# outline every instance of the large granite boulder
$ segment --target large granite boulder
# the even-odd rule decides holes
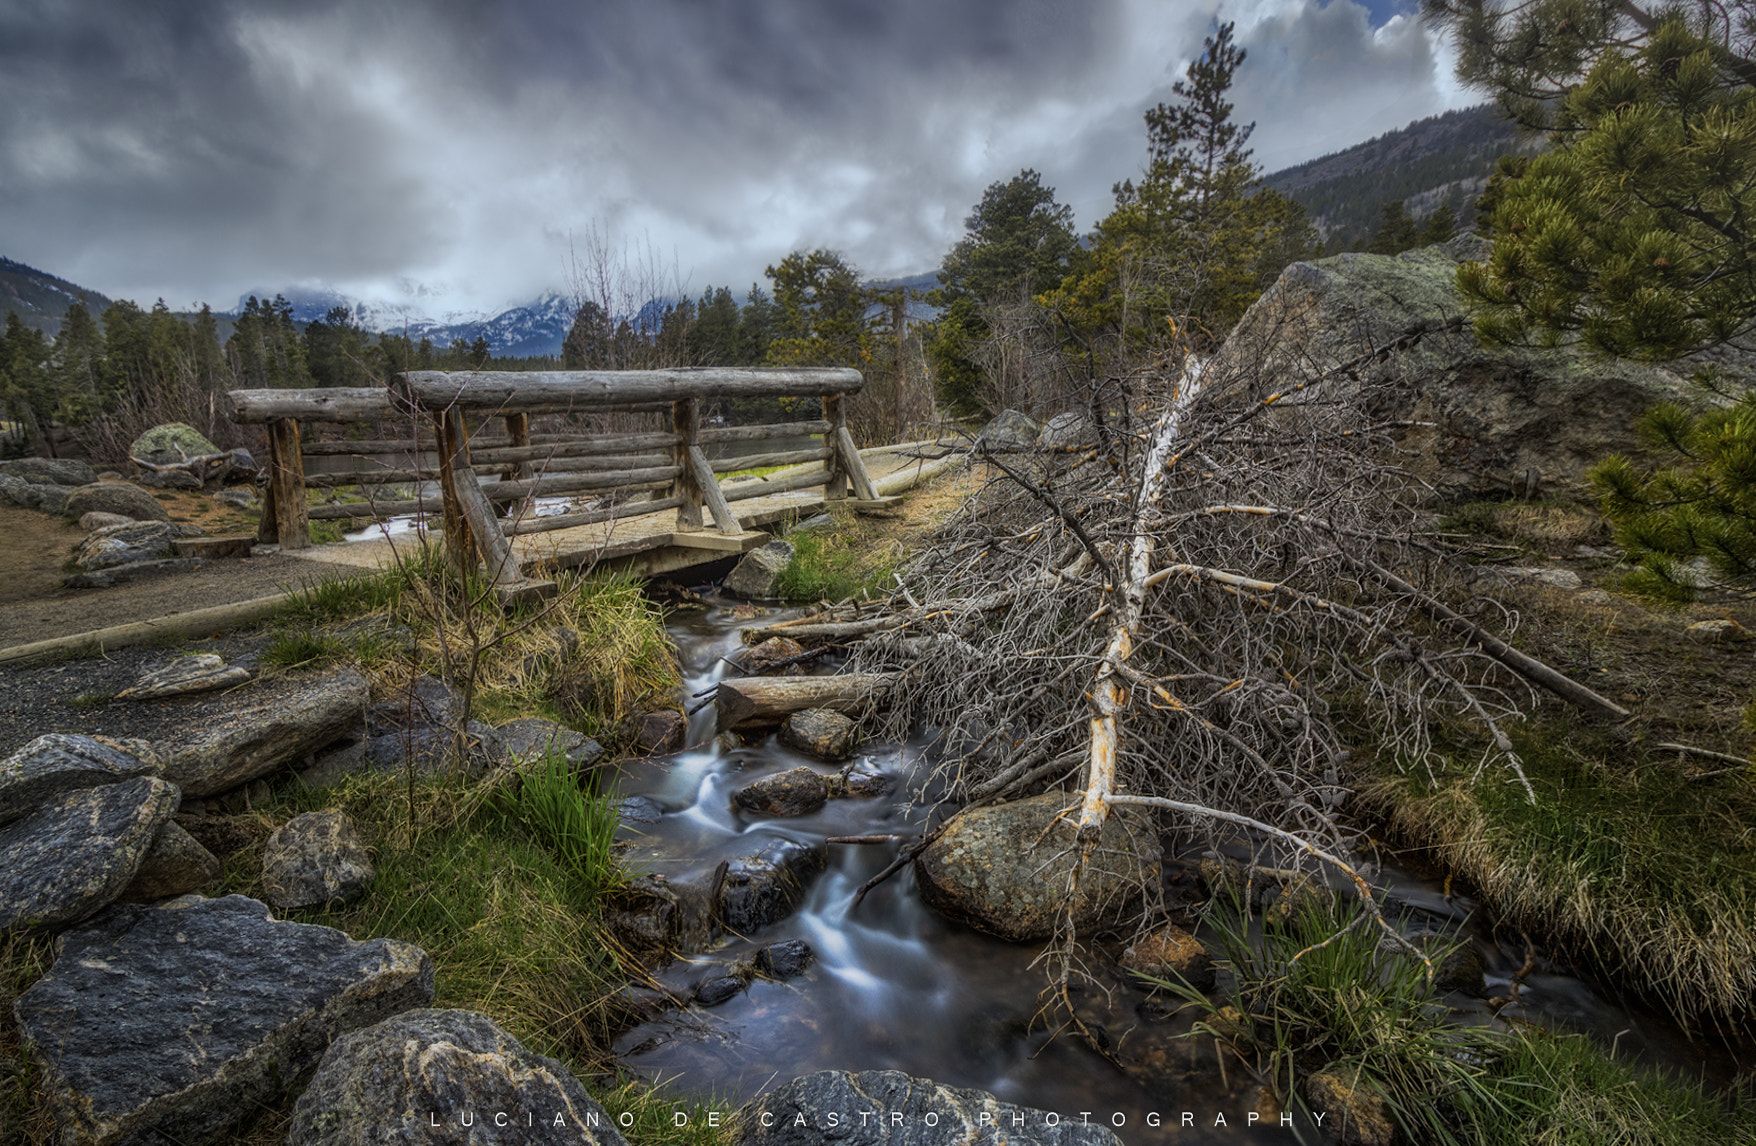
[[[37,737],[0,763],[0,825],[10,822],[45,803],[71,791],[116,783],[138,777],[158,775],[162,769],[160,762],[151,756],[150,746],[137,742],[132,744],[74,734],[52,733]]]
[[[925,903],[952,919],[1007,940],[1030,941],[1052,936],[1065,905],[1066,890],[1080,849],[1074,837],[1073,816],[1063,814],[1078,800],[1064,793],[1051,792],[1037,797],[965,811],[951,818],[939,838],[914,859],[917,884]],[[1083,929],[1112,922],[1159,894],[1161,853],[1157,832],[1149,818],[1132,810],[1113,810],[1080,876],[1072,913],[1075,925]]]
[[[532,1052],[482,1014],[459,1010],[413,1010],[337,1039],[295,1107],[287,1142],[307,1146],[383,1146],[444,1144],[502,1146],[559,1142],[623,1146],[610,1114],[594,1101],[564,1064]]]
[[[252,1111],[282,1099],[339,1036],[432,1001],[434,964],[418,947],[386,938],[357,943],[338,930],[270,919],[266,904],[237,895],[215,900],[185,897],[161,906],[115,905],[83,926],[60,935],[55,965],[17,1000],[15,1014],[41,1065],[40,1081],[57,1115],[62,1142],[106,1146],[174,1142],[192,1146],[218,1141]]]
[[[783,743],[826,761],[839,761],[851,754],[859,739],[858,727],[855,721],[844,714],[827,709],[809,709],[790,714],[781,727],[779,738]]]
[[[66,487],[78,487],[98,481],[97,472],[87,462],[71,459],[28,457],[0,462],[0,474],[16,477],[30,484]]]
[[[176,811],[179,799],[176,786],[152,777],[142,777],[66,793],[0,828],[0,936],[15,930],[62,927],[88,917],[116,899],[130,884],[162,827]]]
[[[945,1086],[896,1071],[825,1071],[796,1078],[756,1098],[741,1111],[744,1132],[740,1146],[816,1146],[831,1141],[852,1146],[1091,1146],[1121,1146],[1121,1141],[1110,1129],[1072,1114],[1039,1110],[1002,1102],[988,1092]]]
[[[1038,422],[1020,411],[1008,409],[993,418],[983,429],[977,437],[978,447],[997,452],[1030,450],[1035,447],[1042,428]]]
[[[204,727],[193,731],[184,739],[158,744],[166,778],[180,785],[186,795],[202,797],[214,795],[279,770],[359,726],[368,701],[369,689],[365,679],[348,668],[313,676],[292,678],[276,689],[263,691],[258,701],[214,714]]]
[[[263,862],[263,886],[267,902],[278,912],[350,902],[365,892],[375,875],[365,846],[349,818],[340,811],[328,810],[301,814],[275,831],[266,844]]]
[[[72,491],[71,487],[42,483],[36,483],[12,474],[0,473],[0,501],[50,514],[57,514],[62,512]]]
[[[136,438],[129,448],[130,458],[156,465],[176,465],[196,457],[220,454],[219,448],[193,427],[184,422],[158,424]]]
[[[1340,383],[1340,396],[1358,403],[1364,420],[1404,423],[1396,444],[1420,456],[1396,458],[1448,500],[1543,492],[1584,494],[1583,472],[1612,452],[1641,454],[1648,448],[1636,432],[1636,419],[1656,401],[1686,397],[1683,373],[1653,365],[1602,359],[1574,345],[1550,349],[1483,346],[1466,327],[1448,332],[1435,329],[1464,312],[1454,281],[1459,262],[1486,259],[1489,245],[1469,233],[1448,242],[1391,256],[1353,252],[1289,266],[1246,314],[1208,368],[1208,378],[1256,377],[1240,398],[1265,396],[1293,379],[1297,362],[1324,371],[1417,327],[1435,328],[1415,347],[1362,367]],[[1750,364],[1727,354],[1720,363],[1741,385],[1752,381]]]
[[[422,674],[405,681],[400,681],[375,700],[369,712],[369,724],[373,730],[447,727],[454,723],[463,702],[462,693],[449,683],[428,674]]]
[[[137,562],[168,559],[175,555],[174,542],[181,539],[204,536],[205,531],[193,525],[163,521],[134,521],[126,524],[104,526],[90,532],[75,551],[74,561],[81,569],[89,572]]]
[[[735,596],[751,599],[767,599],[779,596],[779,579],[794,559],[795,549],[791,543],[776,539],[744,555],[723,583],[724,591]]]
[[[168,521],[168,512],[154,496],[138,486],[126,481],[100,481],[73,489],[68,495],[60,511],[67,516],[76,519],[89,512],[111,513],[139,521]]]

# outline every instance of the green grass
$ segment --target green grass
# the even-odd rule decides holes
[[[1437,791],[1428,786],[1424,773],[1401,775],[1386,766],[1361,789],[1365,801],[1383,814],[1392,833],[1469,880],[1505,922],[1539,931],[1554,944],[1655,996],[1683,1017],[1747,1015],[1756,1002],[1756,792],[1746,772],[1705,779],[1690,776],[1662,757],[1635,764],[1611,763],[1610,744],[1590,728],[1549,724],[1514,738],[1538,799],[1532,806],[1517,786],[1488,778],[1470,784],[1471,765],[1460,762],[1439,767]]]
[[[612,793],[586,794],[579,776],[562,754],[549,753],[534,767],[524,770],[515,795],[503,798],[500,810],[522,821],[536,835],[542,839],[566,869],[580,873],[595,897],[620,885],[623,876],[612,854],[619,818]]]
[[[1351,901],[1305,910],[1286,928],[1254,929],[1241,903],[1221,896],[1203,919],[1235,984],[1230,998],[1212,999],[1182,982],[1165,985],[1208,1015],[1190,1033],[1218,1037],[1244,1057],[1253,1057],[1283,1102],[1303,1103],[1304,1080],[1315,1070],[1332,1070],[1381,1100],[1407,1140],[1435,1146],[1563,1146],[1616,1143],[1632,1146],[1730,1146],[1756,1137],[1756,1106],[1723,1106],[1695,1085],[1659,1074],[1641,1073],[1611,1059],[1588,1039],[1523,1028],[1466,1027],[1454,1022],[1417,958],[1381,945],[1382,931]]]
[[[871,553],[863,544],[861,533],[852,523],[840,520],[834,530],[814,530],[792,533],[787,538],[795,547],[795,557],[781,575],[778,586],[781,597],[793,602],[838,601],[863,594],[886,598],[894,589],[892,574],[896,566],[892,555]]]

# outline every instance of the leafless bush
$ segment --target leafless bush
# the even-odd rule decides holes
[[[232,421],[226,406],[225,391],[233,382],[228,376],[215,388],[204,385],[193,357],[180,354],[169,371],[141,380],[119,396],[113,408],[96,415],[78,432],[81,446],[93,459],[120,464],[127,461],[131,444],[145,431],[159,424],[180,422],[191,426],[222,450],[241,447],[260,450],[266,442],[259,427],[242,426]]]

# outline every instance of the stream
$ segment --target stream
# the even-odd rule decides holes
[[[665,760],[629,764],[618,782],[622,798],[641,797],[651,822],[625,824],[626,864],[676,883],[709,880],[717,864],[782,839],[817,846],[829,836],[895,835],[890,843],[827,846],[827,869],[811,883],[795,913],[746,937],[730,937],[654,973],[667,989],[684,996],[766,945],[795,938],[807,942],[817,958],[807,973],[786,983],[757,979],[722,1005],[670,1013],[628,1031],[615,1042],[618,1057],[645,1077],[740,1104],[770,1086],[820,1069],[894,1069],[948,1085],[979,1088],[1005,1101],[1111,1125],[1126,1143],[1319,1140],[1311,1126],[1278,1130],[1280,1111],[1257,1101],[1261,1083],[1230,1057],[1224,1073],[1190,1040],[1170,1038],[1193,1019],[1153,1016],[1167,1051],[1146,1079],[1126,1074],[1069,1033],[1054,1039],[1035,1016],[1045,980],[1036,945],[1007,943],[944,920],[923,905],[906,868],[850,908],[855,891],[893,859],[902,842],[918,833],[924,812],[908,806],[907,795],[926,777],[928,742],[864,743],[853,760],[860,771],[881,773],[895,783],[890,797],[832,799],[817,813],[785,819],[749,815],[733,807],[731,793],[767,775],[808,764],[832,769],[767,737],[728,748],[716,737],[710,706],[691,717],[687,749]],[[1501,1017],[1589,1032],[1618,1053],[1723,1087],[1738,1071],[1730,1055],[1692,1043],[1665,1017],[1622,1002],[1538,958]],[[1469,898],[1402,867],[1384,864],[1376,876],[1390,917],[1405,917],[1407,929],[1465,930],[1485,966],[1488,997],[1507,995],[1527,956],[1519,934],[1492,931]],[[721,660],[741,647],[731,602],[708,596],[706,610],[674,615],[670,630],[681,654],[687,699],[732,671]],[[1493,1021],[1484,1000],[1455,994],[1447,999],[1465,1021]]]

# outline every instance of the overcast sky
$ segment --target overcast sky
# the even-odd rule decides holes
[[[986,186],[1035,167],[1087,230],[1110,208],[1112,183],[1139,173],[1145,156],[1143,113],[1169,92],[1217,21],[1233,20],[1248,56],[1232,91],[1240,121],[1256,120],[1255,159],[1270,172],[1480,98],[1457,88],[1445,49],[1414,18],[1415,0],[790,0],[274,1],[220,0],[0,0],[0,253],[116,297],[230,309],[242,291],[322,282],[367,298],[415,297],[416,311],[494,310],[568,284],[585,235],[656,252],[693,293],[725,283],[741,293],[790,250],[832,247],[874,279],[935,269]]]

